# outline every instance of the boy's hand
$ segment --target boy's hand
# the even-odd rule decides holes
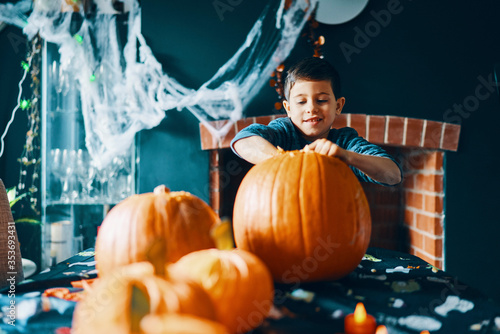
[[[348,152],[332,142],[326,139],[322,138],[315,141],[304,148],[306,151],[309,150],[322,154],[334,157],[338,157],[343,161],[347,163],[348,159]]]
[[[345,150],[330,141],[326,139],[319,139],[304,147],[305,152],[309,150],[322,154],[339,158],[340,159],[349,165],[358,169],[374,180],[390,185],[395,185],[400,183],[402,179],[402,174],[397,164],[387,157],[373,156],[361,154]]]

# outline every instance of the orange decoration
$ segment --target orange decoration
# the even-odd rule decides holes
[[[283,103],[281,102],[275,102],[275,105],[274,106],[276,110],[281,110],[283,105]]]
[[[164,272],[166,263],[175,262],[184,255],[197,250],[216,247],[215,243],[210,234],[211,228],[221,221],[219,217],[207,204],[197,197],[186,192],[171,192],[164,186],[158,186],[154,192],[131,196],[121,202],[110,211],[103,221],[96,240],[95,251],[96,266],[100,277],[105,276],[115,268],[136,262],[149,261],[155,266],[156,274],[160,275]]]
[[[149,262],[143,262],[121,267],[114,271],[94,285],[92,289],[76,307],[74,312],[72,326],[74,334],[90,333],[94,334],[129,333],[140,333],[140,322],[147,315],[162,315],[168,313],[177,313],[188,314],[215,321],[215,312],[213,304],[210,298],[198,284],[191,282],[174,280],[169,278],[165,279],[154,275],[155,268]]]
[[[83,299],[83,293],[82,291],[70,292],[69,289],[65,288],[49,288],[51,289],[47,289],[42,293],[42,297],[53,297],[66,300],[71,301],[77,302]]]
[[[362,303],[358,303],[355,309],[354,314],[350,314],[345,317],[344,325],[344,329],[346,334],[374,334],[376,329],[376,322],[374,317],[366,313],[365,307]]]
[[[233,224],[235,241],[238,248],[250,251],[260,257],[271,271],[275,281],[289,283],[339,279],[354,270],[361,261],[367,249],[370,240],[371,224],[370,209],[361,185],[349,167],[339,159],[313,152],[292,151],[281,153],[251,168],[241,183],[236,196],[233,213]]]
[[[193,252],[186,255],[175,263],[169,266],[169,272],[171,276],[186,278],[200,284],[210,296],[215,306],[218,321],[225,325],[230,333],[245,333],[261,324],[267,316],[273,303],[273,281],[270,273],[262,261],[252,254],[243,250],[225,250],[209,249]]]
[[[148,315],[142,319],[140,325],[142,334],[163,334],[167,333],[172,334],[186,334],[188,330],[190,334],[227,334],[229,333],[225,327],[220,323],[186,314],[164,314],[166,315],[156,316]]]
[[[81,3],[81,1],[67,0],[63,0],[61,3],[61,12],[79,12],[80,10],[79,6]]]

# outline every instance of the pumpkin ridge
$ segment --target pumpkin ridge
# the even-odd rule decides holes
[[[165,216],[166,221],[166,225],[163,226],[163,235],[165,235],[165,240],[168,240],[168,243],[166,245],[166,255],[165,253],[166,258],[172,260],[173,247],[176,247],[177,245],[173,243],[178,241],[173,237],[176,235],[175,230],[177,227],[178,203],[172,200],[172,193],[170,193],[164,209],[161,214]]]
[[[160,262],[162,260],[157,258],[158,254],[157,247],[159,247],[158,237],[158,233],[161,233],[163,231],[162,226],[164,222],[162,218],[161,211],[165,206],[160,207],[159,203],[161,199],[158,195],[154,195],[152,203],[148,201],[148,217],[153,217],[153,224],[150,225],[151,231],[149,231],[150,235],[146,237],[148,244],[146,247],[144,255],[145,259],[136,259],[136,261],[146,260],[154,264],[155,268],[155,273],[160,274],[156,268],[157,262]],[[136,239],[140,237],[139,229],[140,225],[139,223],[139,219],[135,219],[136,224],[137,228],[135,235]],[[137,246],[137,241],[134,241],[133,244]],[[162,258],[165,254],[161,254]],[[137,211],[142,213],[142,210]]]
[[[138,204],[139,210],[134,210],[132,214],[132,218],[130,222],[130,228],[126,229],[127,235],[128,233],[126,240],[128,241],[128,245],[127,249],[128,251],[127,258],[132,258],[135,262],[139,261],[143,261],[145,259],[140,259],[144,254],[138,254],[137,249],[140,244],[142,240],[139,237],[139,232],[140,226],[138,220],[139,212],[142,212],[144,205],[147,211],[151,211],[151,207],[147,207],[145,202],[138,198]],[[121,251],[124,252],[123,248]],[[122,245],[127,245],[126,243]],[[148,238],[148,236],[145,237]],[[119,264],[122,265],[122,263]]]
[[[298,179],[300,181],[299,185],[299,189],[297,193],[299,206],[299,212],[298,219],[299,217],[298,225],[300,229],[300,238],[302,246],[302,252],[305,252],[306,256],[309,256],[308,245],[306,245],[306,239],[304,235],[305,231],[303,224],[304,221],[306,221],[303,216],[307,214],[307,203],[308,199],[305,199],[304,196],[300,196],[303,194],[304,183],[310,181],[303,177],[305,173],[304,169],[307,168],[307,164],[303,161],[307,158],[305,153],[300,153],[301,155],[299,172]]]
[[[136,257],[137,253],[136,249],[138,241],[137,239],[139,226],[138,225],[137,218],[138,212],[142,212],[142,207],[138,210],[134,210],[132,219],[131,219],[129,228],[127,229],[124,228],[123,230],[127,235],[125,240],[129,241],[128,245],[130,246],[125,249],[118,249],[118,252],[114,254],[117,254],[123,252],[127,252],[127,258],[133,258],[135,262],[137,259]],[[137,199],[140,207],[144,204],[138,197]],[[121,245],[123,244],[115,242],[116,245]],[[119,264],[122,265],[122,263]]]
[[[271,225],[269,229],[268,228],[268,232],[272,232],[270,234],[270,240],[274,240],[275,243],[279,243],[280,241],[275,239],[275,236],[280,236],[280,234],[275,231],[278,225],[276,221],[278,215],[273,212],[274,206],[271,206],[270,211],[270,221]],[[278,197],[281,186],[280,188],[280,183],[276,181],[278,178],[279,172],[283,169],[281,168],[283,164],[283,163],[287,156],[283,157],[285,158],[279,160],[278,163],[277,173],[273,173],[274,175],[273,179],[271,184],[272,184],[271,196],[270,197],[273,202],[274,200],[275,192],[278,191]]]
[[[163,209],[159,211],[165,221],[165,223],[162,228],[162,234],[168,241],[165,248],[166,253],[165,255],[167,259],[171,259],[171,249],[176,246],[172,244],[172,236],[176,234],[172,230],[175,224],[175,219],[176,211],[173,207],[173,203],[170,193],[168,199],[166,202]]]
[[[167,215],[170,220],[168,230],[169,236],[174,235],[178,236],[174,239],[169,237],[170,242],[168,246],[169,250],[169,258],[173,261],[171,262],[176,262],[179,258],[178,254],[178,250],[182,248],[183,250],[190,248],[186,245],[189,241],[185,237],[183,233],[190,223],[189,221],[184,220],[183,209],[179,200],[183,196],[179,192],[175,192],[168,202],[170,206]],[[184,221],[186,222],[183,227],[178,222]],[[185,251],[181,252],[185,254]]]
[[[318,155],[314,156],[317,160],[317,165],[319,168],[321,196],[320,199],[324,199],[320,201],[321,205],[321,217],[328,217],[328,213],[327,206],[332,199],[328,195],[328,185],[327,180],[328,176],[326,176],[324,169],[324,165],[326,157],[322,157]],[[331,224],[331,222],[323,219],[320,220],[321,224],[320,233],[324,237],[329,237],[323,235],[323,231],[327,231],[324,225],[327,224]],[[326,161],[327,164],[330,161]],[[335,205],[332,202],[331,205]]]
[[[181,235],[182,235],[181,239],[185,247],[190,250],[193,248],[192,241],[189,237],[189,231],[191,231],[193,218],[193,215],[197,215],[190,210],[196,210],[195,205],[191,200],[188,200],[184,202],[177,202],[178,208],[180,209],[176,211],[179,213],[179,218],[183,221],[187,222],[183,229]],[[183,207],[182,203],[186,203],[188,207],[186,208]],[[185,194],[180,194],[179,199],[185,196]]]
[[[356,218],[353,223],[353,229],[352,238],[350,242],[351,245],[354,245],[359,239],[359,233],[361,232],[360,219],[361,218],[357,213],[359,209],[359,201],[357,201],[358,198],[357,193],[359,193],[359,188],[354,186],[351,190],[350,196],[355,200],[353,202],[354,206],[352,216]]]
[[[356,217],[356,218],[353,225],[354,225],[354,229],[352,239],[350,243],[351,244],[353,245],[359,238],[359,234],[362,233],[364,234],[364,231],[361,231],[360,224],[360,219],[359,215],[354,214],[358,212],[359,205],[358,201],[354,201],[354,209],[353,216]],[[356,198],[357,189],[353,189],[352,192],[351,197]]]

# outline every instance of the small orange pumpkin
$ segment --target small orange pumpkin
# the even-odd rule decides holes
[[[137,262],[148,261],[154,265],[157,274],[162,275],[166,263],[175,262],[184,255],[197,250],[215,247],[215,243],[210,235],[212,227],[221,221],[219,217],[207,204],[197,197],[187,192],[171,192],[164,186],[157,186],[153,193],[146,193],[129,197],[118,204],[107,214],[100,228],[96,241],[95,250],[96,266],[100,276],[104,276],[117,267]]]
[[[346,164],[338,159],[313,152],[291,151],[279,154],[252,167],[241,183],[236,196],[233,212],[233,222],[235,242],[237,247],[254,253],[266,263],[276,281],[284,283],[293,283],[341,278],[355,269],[362,259],[370,242],[371,226],[370,209],[362,187],[354,174]]]
[[[87,294],[84,299],[77,304],[73,317],[72,333],[76,334],[91,333],[96,334],[125,333],[142,333],[139,322],[147,315],[161,315],[169,313],[184,313],[211,320],[215,320],[215,312],[213,303],[207,293],[197,283],[162,278],[154,275],[154,268],[149,262],[143,262],[121,267],[99,280]]]
[[[186,255],[168,268],[170,275],[177,277],[186,277],[200,284],[211,297],[216,309],[217,320],[226,326],[230,333],[244,333],[260,325],[267,316],[273,304],[273,296],[274,292],[273,281],[269,270],[261,260],[254,255],[246,251],[237,249],[229,250],[208,249],[194,252]]]
[[[222,324],[206,319],[184,314],[178,314],[171,313],[158,316],[148,315],[141,320],[141,329],[144,334],[192,334],[227,334],[229,333]]]

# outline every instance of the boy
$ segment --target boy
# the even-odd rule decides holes
[[[381,148],[360,137],[354,129],[347,127],[340,129],[330,129],[336,116],[340,114],[345,103],[345,98],[340,96],[340,79],[335,68],[324,59],[314,57],[304,59],[289,69],[285,83],[285,99],[283,105],[288,117],[276,119],[267,125],[254,124],[240,131],[231,142],[231,148],[240,157],[255,164],[276,155],[278,146],[287,151],[291,150],[308,149],[325,155],[337,157],[349,165],[359,179],[363,181],[372,182],[387,186],[400,184],[402,177],[402,170],[395,160]]]

